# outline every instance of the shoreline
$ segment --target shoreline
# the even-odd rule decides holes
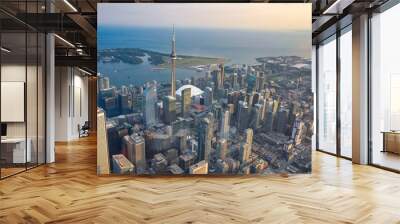
[[[100,62],[104,64],[116,63],[120,63],[120,62],[132,65],[140,65],[144,63],[143,57],[147,55],[147,62],[151,66],[157,69],[168,68],[170,65],[170,58],[169,54],[153,51],[137,48],[118,48],[116,49],[106,49],[99,52],[98,55],[97,62]],[[186,55],[177,55],[176,66],[178,68],[192,69],[196,70],[195,66],[196,67],[200,67],[205,66],[212,64],[218,64],[225,63],[227,60],[223,58],[217,58],[200,56]]]

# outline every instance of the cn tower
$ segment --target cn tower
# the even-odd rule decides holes
[[[171,60],[171,95],[172,97],[176,97],[176,62],[177,56],[176,58],[175,43],[175,30],[173,25],[172,47],[172,51],[170,56]]]

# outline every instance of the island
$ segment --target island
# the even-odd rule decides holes
[[[134,65],[143,63],[145,58],[147,57],[150,64],[161,69],[170,67],[170,54],[164,53],[148,50],[137,48],[116,48],[114,49],[105,49],[98,52],[98,62],[107,63],[119,63],[121,62]],[[202,66],[212,64],[219,64],[224,63],[225,59],[223,58],[204,57],[200,56],[181,55],[177,55],[176,67],[181,68],[197,69],[201,69]]]

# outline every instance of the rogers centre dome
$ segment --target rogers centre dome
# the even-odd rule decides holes
[[[190,88],[191,90],[191,97],[200,95],[204,93],[202,90],[195,86],[191,85],[185,85],[181,86],[177,91],[176,89],[176,95],[182,96],[181,95],[182,91],[185,89]]]

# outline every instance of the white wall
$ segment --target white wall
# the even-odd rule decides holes
[[[83,125],[88,119],[88,78],[82,75],[85,75],[75,68],[69,67],[56,67],[55,98],[55,141],[70,141],[79,138],[78,125]]]
[[[9,82],[12,81],[25,82],[26,68],[24,63],[24,65],[12,64],[14,65],[9,64],[7,65],[2,65],[1,68],[1,81]],[[7,137],[25,137],[25,122],[13,122],[11,123],[7,123]],[[5,110],[8,108],[1,108],[1,110]]]
[[[37,157],[40,163],[44,163],[45,138],[44,140],[45,130],[44,102],[45,98],[44,93],[45,93],[44,86],[44,75],[40,66],[38,67],[29,65],[25,67],[25,64],[18,64],[3,64],[1,67],[1,82],[24,82],[26,85],[26,107],[21,108],[24,114],[26,110],[26,120],[22,122],[7,122],[7,137],[12,138],[24,138],[25,134],[29,140],[30,138],[30,146],[32,153],[32,161],[35,162]],[[10,108],[1,108],[2,111],[12,109]],[[6,95],[1,97],[7,97]]]
[[[79,137],[78,129],[77,128],[78,124],[82,125],[86,122],[84,121],[88,121],[88,78],[80,75],[83,73],[79,73],[79,75],[74,74],[74,84],[73,82],[74,88],[73,96],[74,102],[74,108],[72,108],[72,115],[73,119],[71,120],[72,132],[73,139]]]

